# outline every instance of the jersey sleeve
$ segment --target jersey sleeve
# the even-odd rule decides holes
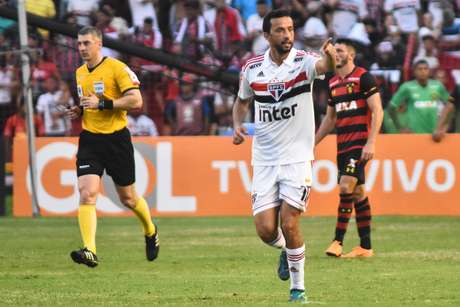
[[[116,82],[122,94],[129,90],[134,89],[139,89],[140,83],[140,82],[136,74],[127,66],[123,64],[119,65],[117,65],[116,75],[115,73]]]
[[[317,53],[311,52],[306,52],[305,59],[305,69],[309,80],[312,81],[319,76],[316,71],[316,64],[321,58]]]
[[[376,82],[374,77],[368,72],[367,72],[360,76],[361,92],[362,92],[365,99],[366,99],[375,94],[379,92],[379,90]]]
[[[398,107],[406,100],[407,92],[407,86],[406,84],[402,84],[401,86],[392,98],[390,102],[390,105],[394,107]]]
[[[241,100],[245,100],[254,96],[254,94],[253,90],[250,86],[249,82],[247,78],[247,70],[245,70],[241,72],[240,79],[240,83],[239,87],[238,96]]]

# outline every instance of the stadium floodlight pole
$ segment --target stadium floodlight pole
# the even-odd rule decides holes
[[[37,183],[36,176],[36,169],[35,130],[33,118],[34,116],[34,112],[32,100],[32,94],[30,84],[30,80],[31,74],[29,58],[27,24],[25,5],[25,0],[18,0],[18,5],[17,10],[18,14],[21,57],[22,67],[23,95],[27,110],[26,115],[27,121],[29,157],[29,172],[31,187],[32,211],[34,216],[39,216],[40,212],[38,202],[36,183]]]

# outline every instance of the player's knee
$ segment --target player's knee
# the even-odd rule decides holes
[[[98,191],[96,190],[91,189],[87,188],[81,188],[79,192],[80,194],[80,203],[88,204],[92,204],[96,202]]]
[[[353,192],[353,199],[356,203],[356,201],[360,201],[364,199],[365,197],[365,191],[363,186],[361,185],[357,187],[356,187]]]
[[[120,201],[124,206],[132,209],[135,208],[136,202],[136,200],[134,196],[130,194],[127,194],[123,195],[119,195]]]
[[[348,183],[341,183],[340,182],[339,187],[340,194],[349,194],[353,193],[353,189],[351,185]]]
[[[283,232],[287,238],[289,238],[293,236],[294,234],[298,232],[298,226],[294,219],[286,219],[281,222],[281,227]]]
[[[265,243],[271,242],[276,239],[277,235],[277,228],[276,226],[269,223],[260,223],[256,224],[256,230],[258,235],[261,239],[262,241],[267,242]]]

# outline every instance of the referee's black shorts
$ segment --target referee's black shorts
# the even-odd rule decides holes
[[[101,177],[104,171],[111,176],[114,182],[120,186],[127,186],[135,183],[135,173],[134,150],[131,140],[131,136],[127,128],[124,128],[111,134],[97,134],[84,130],[80,134],[76,165],[78,177],[83,175],[94,174]]]
[[[358,149],[354,149],[337,155],[338,176],[338,180],[340,183],[340,178],[345,175],[354,177],[358,179],[357,185],[365,184],[365,168],[366,162],[361,162],[360,160],[362,152],[361,148]]]

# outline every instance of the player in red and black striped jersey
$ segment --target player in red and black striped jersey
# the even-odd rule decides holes
[[[315,136],[315,143],[318,144],[335,126],[337,134],[337,162],[339,174],[340,200],[334,241],[326,251],[327,255],[338,257],[342,256],[342,248],[344,237],[354,205],[358,230],[361,243],[350,252],[342,257],[368,257],[374,255],[371,247],[370,232],[371,215],[369,201],[365,194],[365,164],[374,157],[376,139],[382,123],[383,115],[381,100],[377,85],[371,74],[364,69],[354,65],[355,49],[350,41],[341,40],[334,44],[337,52],[336,65],[336,73],[329,81],[329,101],[326,115]]]

